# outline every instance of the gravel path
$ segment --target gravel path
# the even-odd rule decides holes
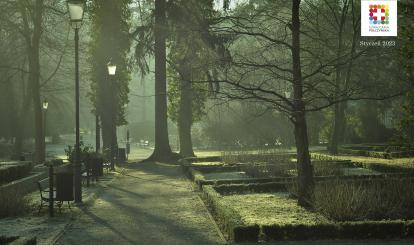
[[[82,214],[67,228],[62,237],[58,240],[57,244],[221,244],[225,243],[215,224],[211,219],[204,205],[181,172],[180,167],[157,163],[138,163],[132,164],[111,184],[93,204],[82,209]]]

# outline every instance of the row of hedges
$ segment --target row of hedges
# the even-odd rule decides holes
[[[11,156],[13,152],[13,145],[6,143],[0,142],[0,158],[6,158]]]
[[[228,237],[229,240],[237,242],[250,241],[257,242],[259,238],[260,227],[257,225],[252,225],[254,226],[244,224],[239,213],[230,206],[222,204],[219,200],[222,196],[217,192],[216,192],[212,186],[204,186],[203,191],[203,198],[205,202],[209,208],[213,216],[218,224]]]
[[[285,192],[287,191],[286,186],[287,182],[270,182],[268,183],[258,183],[242,184],[218,185],[214,186],[214,189],[222,195],[226,195],[234,193],[240,194],[241,193],[257,193],[278,192]]]
[[[338,151],[343,154],[353,155],[358,156],[363,156],[377,158],[390,159],[395,158],[399,158],[410,157],[414,156],[414,151],[410,150],[404,151],[391,152],[379,151],[356,150],[352,149],[346,149],[342,148]]]
[[[358,167],[370,169],[375,170],[381,172],[388,172],[386,173],[393,172],[403,172],[409,174],[414,174],[414,165],[412,164],[405,164],[404,166],[400,165],[395,165],[378,163],[362,162],[352,162],[351,165]],[[310,155],[312,159],[321,160],[336,160],[340,159],[338,157],[325,154],[317,153],[311,153]]]
[[[33,168],[33,165],[29,162],[22,162],[24,163],[19,163],[15,165],[7,165],[0,167],[0,185],[25,177],[30,173]]]
[[[222,158],[219,156],[209,156],[207,157],[190,157],[182,159],[181,161],[184,160],[190,163],[207,162],[218,162],[222,161]]]
[[[240,152],[222,152],[222,160],[227,164],[247,163],[252,162],[271,162],[288,161],[291,159],[296,158],[296,154],[292,153],[250,153],[242,151]]]
[[[276,241],[287,240],[312,240],[335,239],[375,239],[398,238],[403,238],[414,237],[414,221],[405,221],[397,220],[395,221],[369,221],[349,222],[345,222],[325,224],[303,225],[304,224],[277,225],[263,226],[262,230],[267,239]]]
[[[393,220],[400,219],[414,219],[414,211],[412,207],[414,207],[414,182],[413,178],[386,178],[378,179],[364,179],[347,181],[341,180],[322,182],[317,182],[315,186],[313,198],[313,208],[326,217],[338,221],[378,220],[382,220],[389,219]]]
[[[204,186],[203,191],[203,198],[222,230],[227,234],[229,239],[234,242],[251,241],[257,242],[261,233],[264,235],[264,239],[269,240],[281,241],[286,240],[309,240],[332,239],[374,239],[397,238],[403,238],[414,237],[414,221],[395,220],[375,221],[358,221],[336,222],[313,224],[298,224],[278,225],[278,224],[259,226],[260,225],[244,225],[239,213],[230,206],[220,202],[221,196],[220,192],[227,194],[232,191],[234,186]]]
[[[9,236],[0,236],[0,244],[19,245],[35,245],[37,244],[37,240],[36,237],[27,237]]]
[[[344,149],[358,150],[371,151],[377,151],[392,152],[411,151],[412,149],[413,148],[408,145],[384,144],[352,144],[348,145],[342,145],[341,148]]]

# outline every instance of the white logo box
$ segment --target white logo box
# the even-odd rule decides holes
[[[361,36],[397,36],[397,31],[398,27],[397,22],[397,0],[361,0]],[[388,5],[389,11],[389,15],[388,24],[371,24],[369,19],[370,15],[370,5]],[[378,14],[375,15],[379,17],[384,15]]]

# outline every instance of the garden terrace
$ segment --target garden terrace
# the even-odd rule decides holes
[[[413,186],[412,179],[402,181],[398,179],[391,180],[387,179],[380,182],[365,181],[361,184],[359,181],[341,182],[330,181],[317,184],[313,211],[298,206],[297,201],[287,189],[293,190],[282,183],[249,184],[207,185],[203,186],[202,196],[222,230],[232,240],[236,242],[247,241],[272,240],[334,239],[403,238],[414,236],[414,223],[411,219],[412,215],[406,212],[414,200],[413,196],[405,196],[404,205],[395,205],[396,198],[390,193],[400,193],[403,186]],[[364,209],[355,210],[352,201],[356,199],[360,202],[357,208],[366,205]],[[383,199],[374,198],[379,191],[384,195]],[[346,186],[348,190],[345,195],[338,195]],[[341,214],[345,216],[335,217],[327,213]],[[393,206],[399,208],[393,208],[393,212],[382,212],[386,209],[391,210]],[[388,182],[395,183],[387,187]],[[388,203],[382,207],[379,203]],[[341,201],[344,205],[339,205]],[[361,220],[361,216],[366,218]]]
[[[408,146],[395,145],[373,144],[361,144],[357,145],[343,145],[339,148],[339,152],[342,154],[357,156],[363,156],[377,158],[386,158],[384,159],[401,158],[410,157],[414,156],[414,152],[412,148]]]
[[[364,165],[356,164],[348,160],[331,159],[327,160],[314,160],[315,174],[315,191],[311,201],[313,209],[307,210],[297,205],[296,163],[295,159],[290,156],[271,163],[263,163],[252,157],[248,159],[253,162],[235,163],[227,164],[223,162],[202,162],[186,163],[184,167],[188,175],[201,190],[202,196],[222,230],[232,240],[237,241],[331,239],[401,238],[413,236],[413,213],[408,210],[414,203],[414,190],[410,191],[414,186],[412,173],[404,171],[382,172],[364,168]]]

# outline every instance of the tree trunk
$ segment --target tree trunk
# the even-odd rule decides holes
[[[107,76],[107,81],[105,88],[102,88],[102,94],[104,94],[103,98],[107,98],[102,101],[102,107],[100,117],[101,124],[102,142],[103,147],[102,150],[108,158],[111,148],[112,142],[113,139],[115,150],[117,146],[116,121],[117,121],[116,116],[116,109],[117,101],[114,99],[115,95],[114,96],[115,91],[113,87],[112,88],[112,83],[111,79],[115,79]]]
[[[298,186],[298,203],[302,206],[311,206],[311,198],[314,186],[313,177],[313,170],[310,159],[308,143],[307,125],[305,115],[305,107],[303,101],[303,87],[300,56],[300,18],[299,13],[301,0],[293,0],[292,9],[292,53],[293,75],[293,88],[294,92],[293,111],[294,130],[297,153]]]
[[[348,11],[350,4],[349,2],[345,2],[341,8],[341,18],[339,23],[338,34],[338,44],[336,58],[337,59],[336,66],[335,93],[335,97],[338,98],[341,92],[341,88],[346,88],[347,80],[343,78],[343,53],[344,41],[343,39],[345,26],[347,18]],[[345,116],[346,102],[345,102],[335,104],[334,109],[334,115],[332,127],[331,137],[328,149],[331,154],[338,154],[338,148],[339,144],[343,142],[346,121],[345,120]],[[354,47],[355,39],[353,43],[353,49]],[[349,67],[352,66],[352,58],[351,63]]]
[[[148,160],[155,161],[167,161],[173,159],[173,154],[169,144],[167,114],[167,100],[166,71],[166,31],[165,29],[166,25],[165,0],[155,0],[155,28],[154,32],[155,46],[155,148],[153,153]]]
[[[16,121],[16,125],[17,131],[16,129],[15,135],[16,139],[14,145],[14,154],[13,154],[15,159],[21,159],[22,155],[23,147],[23,143],[25,134],[26,116],[28,112],[30,101],[31,100],[26,97],[29,95],[30,91],[25,92],[27,93],[23,92],[22,97],[22,106],[20,110],[20,113],[17,120]]]
[[[341,102],[343,103],[339,103],[335,104],[334,109],[334,118],[333,122],[332,131],[329,147],[329,152],[332,154],[338,154],[338,148],[339,144],[343,142],[345,127],[345,110],[346,102]]]
[[[113,131],[111,129],[111,120],[106,118],[107,115],[103,115],[101,121],[101,127],[102,139],[103,147],[102,149],[104,153],[108,154],[111,146],[111,133],[109,132]],[[106,112],[105,114],[107,114]]]
[[[30,85],[32,96],[34,116],[35,128],[35,163],[43,163],[45,160],[45,146],[43,130],[43,122],[41,105],[40,90],[40,40],[42,32],[42,26],[43,0],[36,0],[35,8],[34,13],[35,16],[33,24],[33,37],[27,39],[28,45],[29,67],[29,75]]]
[[[95,149],[96,153],[98,153],[100,152],[101,144],[101,130],[99,116],[97,112],[96,111],[95,120]]]
[[[191,157],[195,156],[193,150],[191,134],[192,118],[192,88],[188,72],[185,72],[183,79],[181,79],[180,84],[180,107],[178,118],[179,137],[180,145],[180,155],[183,157]]]

